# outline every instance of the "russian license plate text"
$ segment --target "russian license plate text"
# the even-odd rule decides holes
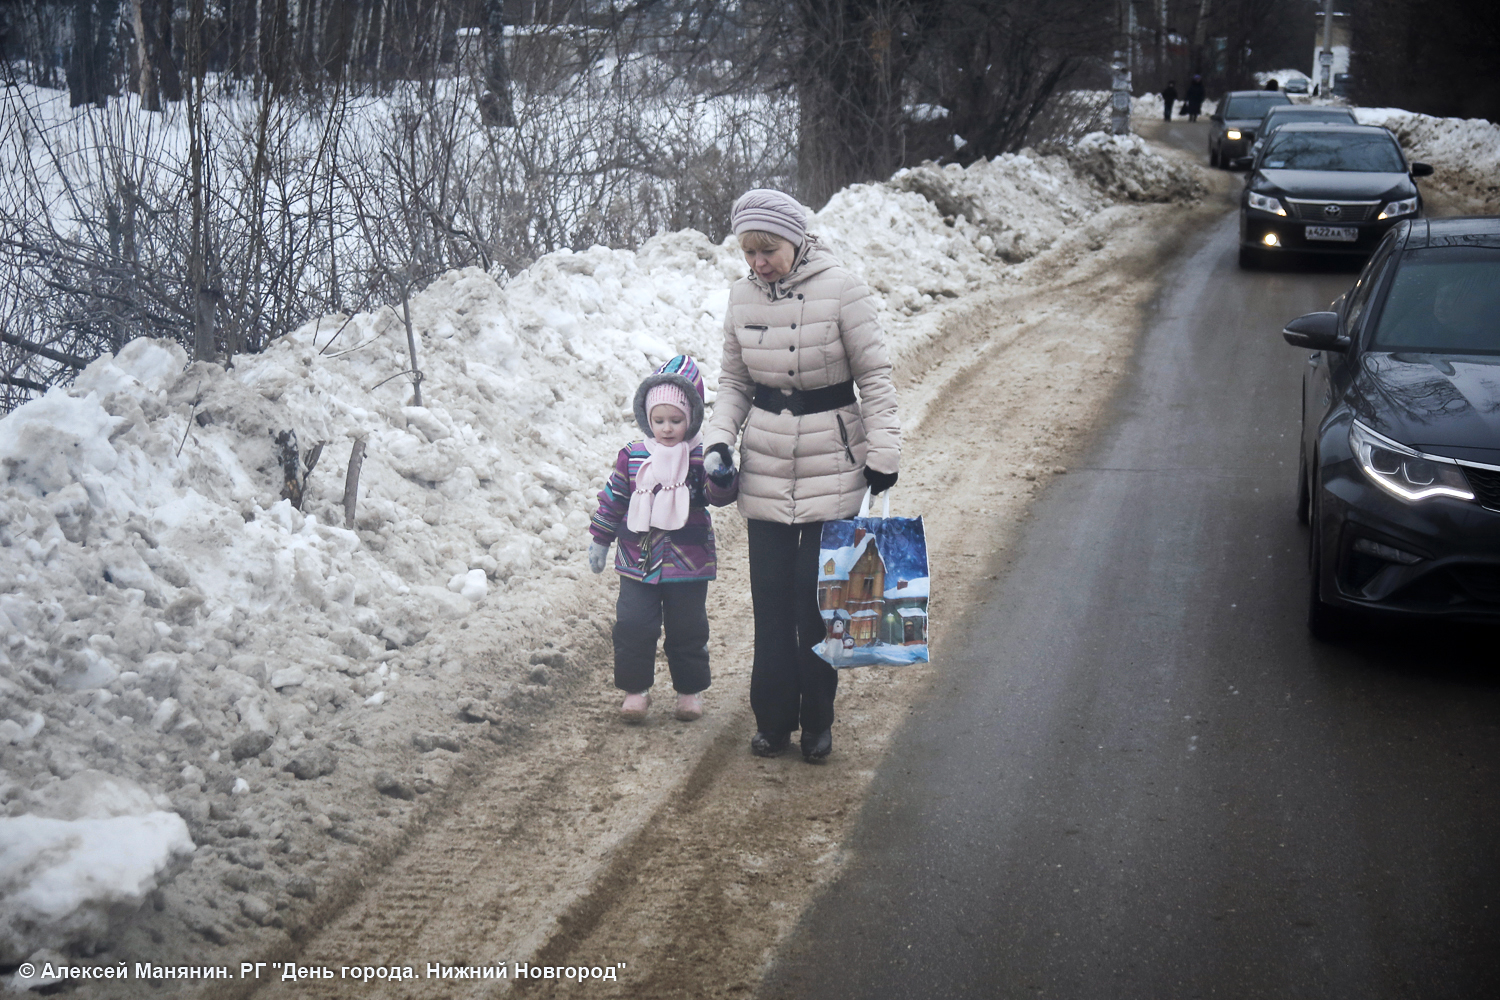
[[[1355,242],[1358,237],[1358,229],[1351,227],[1319,226],[1310,225],[1305,227],[1305,238],[1309,240],[1325,240],[1349,242]]]

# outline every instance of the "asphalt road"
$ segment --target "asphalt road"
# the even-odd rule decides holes
[[[767,998],[1046,997],[1072,998],[1472,998],[1500,996],[1500,668],[1493,631],[1373,630],[1343,646],[1320,645],[1304,630],[1306,533],[1293,518],[1300,368],[1306,357],[1279,338],[1284,320],[1325,306],[1354,279],[1350,272],[1244,274],[1235,266],[1235,215],[1229,214],[1179,259],[1157,304],[1114,418],[1083,461],[1049,485],[1011,558],[995,563],[996,591],[941,642],[940,681],[915,712],[873,785],[843,874],[809,912],[776,957],[759,995]]]

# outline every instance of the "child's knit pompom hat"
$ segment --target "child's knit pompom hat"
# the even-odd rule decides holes
[[[645,402],[645,408],[649,420],[651,413],[657,406],[666,405],[679,409],[687,420],[692,421],[692,412],[687,393],[678,385],[671,383],[662,383],[654,386],[648,391]]]
[[[689,427],[685,437],[689,441],[700,433],[704,415],[704,387],[702,375],[694,359],[686,355],[678,355],[667,361],[641,383],[634,396],[633,409],[638,426],[649,437],[653,437],[649,420],[650,405],[665,402],[683,406],[688,418]],[[682,402],[670,399],[658,399],[648,405],[648,395],[659,386],[673,386],[683,393]]]

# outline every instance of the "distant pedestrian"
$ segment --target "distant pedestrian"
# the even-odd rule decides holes
[[[1164,120],[1170,122],[1172,118],[1173,107],[1178,98],[1178,93],[1176,89],[1174,80],[1169,80],[1161,93],[1164,104]]]
[[[806,231],[806,214],[797,199],[776,190],[747,191],[733,206],[731,223],[751,273],[732,284],[725,320],[723,357],[714,412],[704,433],[707,469],[731,465],[734,442],[740,440],[739,510],[746,518],[755,646],[749,695],[757,729],[749,746],[755,756],[774,757],[789,748],[791,732],[800,730],[800,750],[807,763],[820,763],[830,755],[838,672],[811,650],[827,634],[818,603],[819,555],[823,522],[856,516],[867,489],[878,494],[896,484],[900,449],[897,398],[873,292]]]
[[[1279,91],[1279,81],[1275,78],[1269,78],[1265,84],[1264,89],[1267,91]]]
[[[634,396],[634,415],[646,437],[621,448],[592,520],[588,560],[593,573],[604,570],[611,541],[619,540],[614,568],[621,578],[613,634],[615,687],[626,692],[620,716],[629,723],[646,719],[654,677],[657,640],[665,624],[664,652],[677,698],[675,716],[682,721],[695,721],[703,712],[702,692],[710,686],[706,600],[708,582],[716,577],[715,541],[707,505],[725,506],[737,496],[737,475],[731,466],[710,477],[704,471],[700,432],[704,414],[703,380],[694,359],[679,354],[642,381]]]
[[[1195,122],[1202,111],[1202,105],[1205,98],[1205,88],[1200,74],[1194,74],[1186,90],[1182,110],[1187,116],[1191,122]]]

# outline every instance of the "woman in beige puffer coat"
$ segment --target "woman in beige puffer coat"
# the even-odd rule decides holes
[[[733,226],[753,272],[733,285],[726,317],[723,358],[713,415],[704,428],[705,468],[732,466],[731,449],[742,430],[739,508],[747,520],[755,636],[750,698],[758,726],[750,748],[759,756],[774,756],[788,747],[792,730],[800,729],[803,758],[816,763],[829,755],[837,672],[811,650],[825,632],[817,601],[817,565],[823,521],[856,516],[867,488],[878,494],[896,482],[900,445],[897,399],[871,292],[805,230],[805,212],[797,201],[781,192],[753,189],[734,206]]]

